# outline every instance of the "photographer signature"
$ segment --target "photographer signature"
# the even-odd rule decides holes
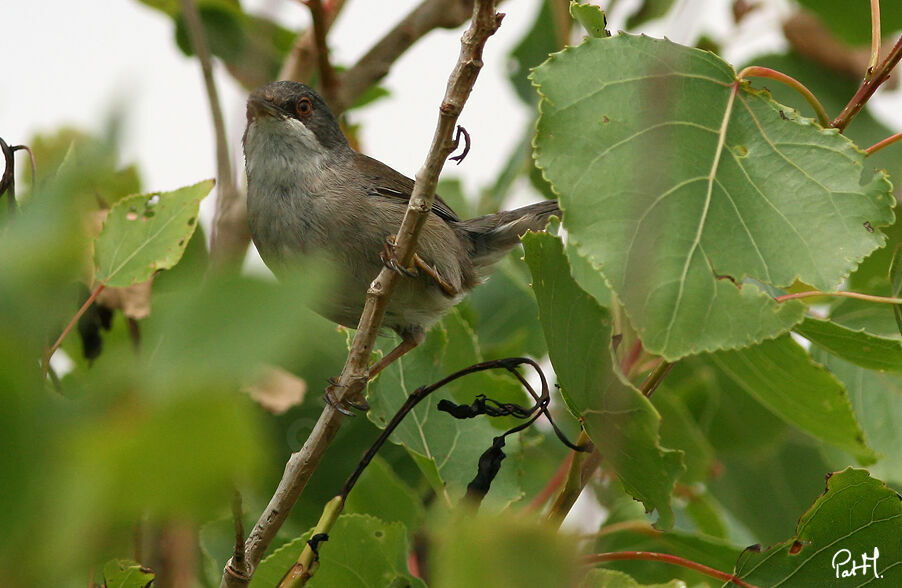
[[[851,551],[847,549],[839,549],[833,556],[831,563],[836,578],[844,578],[857,576],[859,572],[865,577],[870,570],[876,578],[883,578],[877,571],[877,560],[880,555],[879,549],[875,546],[873,550],[873,555],[870,556],[866,553],[862,553],[860,562],[853,561]]]

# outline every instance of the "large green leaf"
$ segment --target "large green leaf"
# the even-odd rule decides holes
[[[511,382],[488,373],[482,373],[461,378],[429,396],[407,415],[389,439],[404,446],[437,493],[449,504],[459,499],[476,473],[479,457],[492,443],[492,439],[501,432],[485,417],[458,421],[435,407],[441,398],[450,396],[458,403],[470,404],[479,393],[503,402],[522,402],[522,395]],[[455,371],[481,361],[473,333],[456,310],[448,314],[442,322],[431,330],[423,344],[386,368],[368,388],[367,398],[372,408],[368,413],[369,419],[383,428],[415,389],[433,383]],[[519,498],[522,494],[517,479],[517,460],[512,457],[517,451],[514,439],[510,439],[505,451],[508,455],[488,496],[493,501],[508,502]]]
[[[209,193],[214,184],[212,180],[208,180],[170,192],[137,195],[121,199],[111,208],[101,233],[95,241],[95,280],[107,286],[122,287],[146,281],[156,271],[170,268],[177,263],[197,225],[197,218],[200,201]]]
[[[828,477],[826,491],[801,518],[794,538],[765,551],[748,550],[738,562],[736,572],[742,579],[760,586],[792,585],[797,586],[861,586],[870,583],[889,586],[902,585],[902,506],[899,496],[880,481],[869,476],[867,471],[848,468]],[[862,568],[862,554],[878,557],[866,568]],[[860,566],[853,576],[853,562]]]
[[[875,452],[866,444],[863,433],[856,419],[844,387],[836,378],[821,366],[813,362],[807,352],[788,335],[743,350],[719,352],[711,356],[714,362],[748,393],[779,417],[820,440],[840,448],[853,455],[863,464],[875,463]]]
[[[537,163],[560,196],[565,226],[578,251],[600,268],[649,351],[674,359],[702,351],[742,347],[779,335],[803,318],[804,307],[794,301],[778,304],[755,281],[786,288],[798,279],[824,290],[830,290],[886,238],[878,229],[893,222],[891,187],[884,173],[865,174],[864,153],[834,130],[826,130],[771,100],[768,93],[738,82],[732,68],[713,54],[650,38],[624,35],[607,39],[587,39],[582,45],[557,53],[533,72],[533,81],[542,97],[541,115],[534,144]]]
[[[629,493],[644,504],[647,510],[658,509],[660,526],[669,527],[674,522],[669,498],[676,480],[684,470],[681,452],[662,448],[659,443],[660,416],[650,402],[620,374],[612,359],[610,318],[608,311],[574,282],[560,238],[543,233],[526,235],[523,239],[551,360],[561,385],[564,398],[571,410],[581,418],[587,433],[608,464],[613,468]]]

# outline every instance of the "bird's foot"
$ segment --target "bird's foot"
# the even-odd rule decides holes
[[[356,398],[348,398],[340,401],[342,389],[347,387],[339,384],[335,377],[328,380],[330,384],[326,389],[323,395],[325,402],[334,408],[339,412],[347,416],[357,416],[349,409],[355,409],[364,412],[369,410],[370,406],[361,393],[357,393]]]
[[[416,277],[419,275],[415,267],[407,268],[403,267],[399,262],[395,254],[395,247],[396,245],[395,236],[391,235],[386,237],[380,257],[383,263],[386,267],[403,275],[409,277]]]
[[[415,254],[413,260],[415,267],[420,269],[434,280],[445,293],[449,297],[453,298],[459,295],[460,291],[444,279],[434,267],[428,264],[417,254]]]

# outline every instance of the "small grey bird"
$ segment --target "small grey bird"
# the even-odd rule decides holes
[[[265,263],[277,276],[299,258],[314,254],[325,256],[340,283],[316,311],[338,324],[356,328],[363,308],[368,286],[385,264],[409,276],[397,283],[384,317],[384,326],[395,331],[403,341],[370,370],[370,377],[424,340],[426,330],[478,283],[528,230],[542,230],[551,215],[562,215],[555,200],[463,221],[437,196],[419,238],[413,268],[399,268],[385,243],[398,231],[415,182],[386,165],[352,149],[327,104],[312,88],[300,83],[282,81],[268,84],[252,92],[247,102],[247,126],[243,139],[248,185],[248,219],[254,242]]]

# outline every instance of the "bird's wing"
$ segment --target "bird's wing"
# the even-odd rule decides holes
[[[359,153],[359,168],[367,178],[367,184],[372,186],[369,190],[369,195],[393,198],[409,201],[415,182],[392,168],[375,159]],[[431,211],[447,222],[461,220],[451,207],[437,195],[432,205]]]

